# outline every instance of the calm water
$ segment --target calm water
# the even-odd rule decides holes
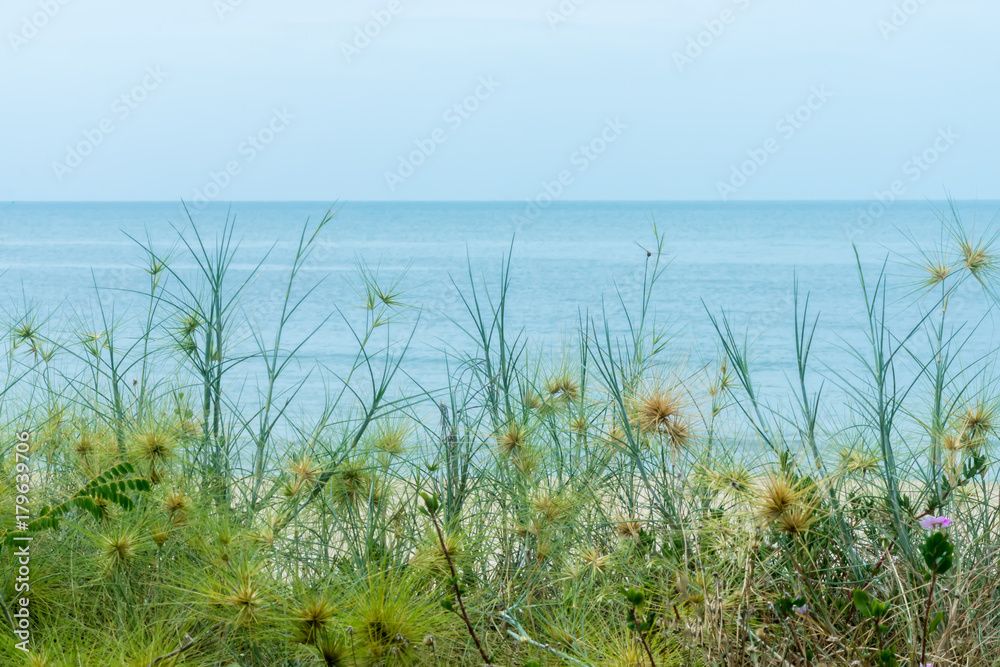
[[[404,385],[442,386],[446,373],[444,350],[471,351],[471,343],[449,316],[467,325],[452,277],[465,289],[470,261],[474,275],[496,288],[501,259],[514,242],[509,314],[513,326],[523,327],[533,348],[553,351],[571,339],[580,317],[607,309],[615,332],[624,332],[625,322],[617,305],[616,282],[627,302],[637,303],[653,220],[666,235],[671,263],[653,299],[658,319],[674,335],[669,353],[693,369],[716,356],[716,339],[702,302],[715,313],[724,308],[736,325],[750,328],[759,376],[775,402],[785,396],[794,365],[791,293],[795,275],[821,318],[814,355],[818,373],[827,368],[843,372],[859,367],[844,347],[859,342],[864,311],[851,241],[856,243],[866,270],[875,273],[886,259],[893,290],[889,305],[912,302],[914,244],[931,249],[942,240],[941,226],[930,202],[899,202],[869,219],[860,218],[868,202],[788,203],[599,203],[557,203],[529,221],[521,203],[343,203],[302,277],[301,286],[323,281],[291,328],[287,343],[294,343],[333,313],[334,317],[308,342],[292,375],[302,377],[316,366],[301,395],[300,410],[312,411],[321,403],[325,386],[336,386],[334,374],[346,372],[357,347],[338,309],[353,323],[361,316],[354,287],[358,261],[364,261],[390,283],[401,277],[404,301],[423,308],[406,361]],[[0,303],[9,314],[24,311],[25,304],[50,317],[47,327],[65,334],[103,329],[96,321],[95,283],[100,289],[107,313],[124,326],[145,314],[145,304],[128,290],[145,287],[144,253],[128,236],[151,241],[161,253],[176,245],[175,227],[190,231],[185,215],[177,203],[8,203],[0,205]],[[272,321],[299,230],[308,217],[318,221],[328,207],[318,203],[233,203],[240,246],[232,278],[242,280],[271,250],[241,307],[257,322]],[[993,349],[996,326],[989,313],[967,345],[962,357],[969,362]],[[985,232],[1000,202],[960,203],[965,222]],[[231,207],[219,204],[193,213],[204,236],[213,239]],[[954,314],[978,319],[986,311],[983,296],[969,289],[950,306]],[[417,310],[406,311],[391,335],[409,335]],[[179,249],[173,253],[175,269],[191,270],[191,258]],[[901,331],[913,321],[901,317],[892,323]],[[251,396],[252,390],[240,381],[233,388]]]

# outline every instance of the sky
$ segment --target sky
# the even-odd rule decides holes
[[[997,27],[1000,5],[996,0],[463,0],[171,0],[4,0],[0,15],[0,200],[300,200],[605,200],[778,200],[906,198],[1000,199],[995,158],[1000,152]]]

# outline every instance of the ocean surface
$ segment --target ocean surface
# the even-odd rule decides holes
[[[819,320],[812,358],[812,386],[835,396],[844,377],[864,369],[850,348],[864,344],[865,308],[855,257],[855,246],[871,289],[883,265],[890,286],[886,306],[892,331],[904,336],[935,303],[938,295],[922,296],[916,264],[950,240],[938,216],[949,208],[946,202],[897,202],[886,206],[872,202],[669,203],[665,202],[566,202],[533,212],[523,203],[340,203],[298,281],[298,294],[317,286],[285,331],[285,346],[295,346],[310,334],[286,380],[304,382],[292,412],[315,413],[354,361],[358,346],[348,324],[358,327],[365,320],[358,291],[359,265],[365,264],[384,286],[395,285],[404,304],[389,327],[380,327],[375,344],[399,346],[413,334],[394,392],[444,388],[459,356],[476,348],[463,328],[471,325],[459,292],[468,294],[470,275],[496,295],[504,257],[511,254],[511,282],[507,309],[510,331],[521,331],[531,351],[560,362],[581,321],[609,319],[613,336],[628,331],[618,295],[635,311],[639,306],[648,251],[654,249],[653,224],[664,236],[668,266],[652,297],[656,321],[671,338],[664,354],[687,373],[718,363],[719,343],[707,313],[726,313],[736,331],[749,336],[755,373],[768,403],[791,405],[790,382],[795,373],[792,292],[795,278]],[[196,243],[187,214],[179,203],[14,203],[0,204],[0,305],[8,322],[31,310],[48,334],[65,340],[105,330],[104,317],[126,338],[146,317],[147,257],[139,241],[170,257],[172,268],[190,280],[196,267],[178,237]],[[211,246],[228,217],[234,220],[238,248],[230,277],[232,287],[251,279],[237,304],[238,316],[269,336],[280,311],[280,301],[302,225],[322,219],[329,203],[214,203],[191,213],[204,240]],[[971,281],[948,304],[952,323],[970,322],[958,335],[966,341],[958,358],[971,366],[991,355],[997,343],[996,324],[989,301]],[[998,232],[993,220],[1000,202],[958,202],[964,225],[979,237]],[[260,369],[249,364],[231,378],[230,392],[252,402]],[[922,330],[910,343],[915,350],[926,349],[927,333]],[[255,342],[244,335],[238,349],[252,352]],[[172,311],[163,305],[158,313],[171,323]],[[166,287],[180,294],[175,280]]]

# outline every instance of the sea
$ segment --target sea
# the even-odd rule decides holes
[[[292,303],[304,299],[283,330],[281,346],[296,353],[282,374],[281,388],[296,393],[288,411],[306,418],[319,414],[349,376],[360,396],[370,390],[366,364],[354,371],[367,317],[380,319],[366,344],[376,374],[399,361],[390,394],[395,398],[420,394],[438,401],[446,388],[468,381],[467,363],[478,354],[471,309],[497,303],[506,279],[505,332],[548,372],[578,367],[580,330],[624,342],[638,322],[661,240],[661,272],[648,299],[647,320],[663,344],[660,380],[683,381],[697,390],[720,365],[722,346],[716,327],[725,321],[747,354],[760,401],[777,410],[794,411],[798,393],[795,336],[796,284],[800,314],[808,297],[808,317],[816,323],[807,376],[809,391],[823,390],[826,405],[855,405],[870,376],[870,309],[886,323],[888,349],[899,347],[897,381],[915,407],[929,397],[919,374],[940,322],[941,290],[926,288],[924,264],[941,260],[955,264],[946,322],[956,377],[988,383],[997,342],[994,297],[957,262],[956,232],[985,243],[1000,233],[997,201],[669,202],[555,202],[544,208],[513,202],[236,202],[189,207],[179,202],[12,202],[0,204],[0,317],[7,326],[28,318],[48,337],[67,347],[113,328],[116,346],[124,350],[149,319],[150,250],[170,267],[159,275],[155,343],[164,381],[184,375],[170,350],[179,319],[194,298],[207,294],[197,256],[214,253],[227,237],[232,251],[225,284],[233,334],[229,354],[248,357],[227,376],[227,393],[239,402],[258,402],[265,372],[252,353],[272,345],[297,247],[329,212],[333,217],[319,233],[293,284]],[[388,297],[393,307],[366,311],[366,278]],[[50,363],[68,378],[81,371],[73,354],[58,350]]]

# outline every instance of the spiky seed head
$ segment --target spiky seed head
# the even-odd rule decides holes
[[[320,467],[316,465],[310,455],[304,454],[291,460],[286,470],[292,474],[301,485],[313,483],[317,480],[321,472]]]
[[[74,444],[73,451],[82,458],[85,458],[94,452],[98,443],[97,438],[91,433],[84,431],[80,435]]]
[[[346,642],[342,636],[331,632],[325,632],[318,637],[314,645],[319,657],[326,667],[341,667],[349,664],[348,660],[349,650]]]
[[[781,532],[793,535],[800,535],[805,533],[816,523],[817,519],[816,513],[813,507],[809,506],[797,506],[782,513],[776,523],[776,528]]]
[[[86,351],[95,358],[100,358],[103,350],[108,349],[107,332],[89,332],[80,336],[80,341]]]
[[[47,658],[44,652],[40,651],[30,652],[26,654],[26,663],[27,667],[54,667],[54,663]]]
[[[166,526],[163,526],[152,529],[151,533],[151,537],[157,546],[162,548],[163,546],[168,540],[170,536],[170,528]]]
[[[628,443],[627,435],[625,431],[621,426],[616,424],[607,431],[604,442],[607,447],[617,452],[627,449]]]
[[[99,536],[100,553],[105,569],[109,571],[123,569],[130,565],[136,556],[139,545],[138,537],[132,530],[120,527],[112,529],[108,532]]]
[[[636,409],[639,429],[646,433],[664,433],[672,427],[672,423],[680,410],[680,402],[672,393],[658,389],[653,389],[638,398]]]
[[[700,474],[710,486],[720,491],[734,492],[740,494],[744,494],[751,490],[754,480],[752,473],[745,467],[737,463],[726,462],[713,464],[711,467],[705,466],[700,469]]]
[[[719,372],[715,378],[708,383],[708,393],[711,398],[719,398],[724,392],[732,387],[734,383],[733,375],[729,372],[726,361],[721,364]]]
[[[285,497],[290,499],[298,496],[305,487],[302,479],[297,477],[289,480],[284,480],[281,485],[280,493]]]
[[[610,562],[610,557],[602,552],[596,547],[591,547],[584,550],[580,557],[582,566],[594,576],[606,573]]]
[[[573,501],[563,494],[554,494],[548,491],[542,491],[532,497],[530,503],[532,509],[543,524],[561,525],[567,522],[572,515]]]
[[[36,330],[31,323],[23,323],[14,327],[13,334],[14,337],[17,342],[33,341],[36,337],[38,335]]]
[[[937,286],[945,281],[951,274],[955,268],[939,257],[928,258],[921,268],[926,275],[922,283],[923,287],[929,289]]]
[[[464,559],[466,554],[466,546],[461,534],[457,531],[445,528],[442,532],[444,540],[444,549],[435,531],[429,533],[424,541],[418,546],[410,560],[410,565],[419,570],[437,575],[451,575],[448,560],[449,556],[453,563]]]
[[[151,257],[150,261],[145,270],[149,275],[154,277],[166,270],[167,264],[165,260],[154,256],[155,257]]]
[[[629,639],[620,639],[608,647],[606,659],[601,662],[609,667],[636,667],[648,663],[648,659],[646,655],[645,650],[640,642]]]
[[[540,463],[539,456],[531,449],[524,448],[519,451],[511,458],[511,462],[522,476],[529,477],[538,467]]]
[[[250,534],[250,539],[258,545],[266,547],[272,547],[275,539],[275,534],[273,526],[269,523],[264,525],[254,532]]]
[[[191,500],[182,490],[174,489],[168,493],[163,502],[163,508],[170,516],[175,525],[183,521],[191,508]]]
[[[188,418],[181,418],[177,426],[177,429],[182,438],[190,439],[195,438],[203,434],[203,429],[201,425],[198,421]]]
[[[788,477],[782,474],[772,474],[762,480],[759,485],[755,499],[755,503],[758,516],[767,523],[771,523],[780,519],[782,515],[792,509],[802,499],[802,493]]]
[[[401,419],[397,419],[379,423],[376,427],[372,445],[376,449],[392,456],[398,456],[404,452],[415,428],[409,423]]]
[[[856,474],[866,475],[875,473],[880,468],[880,457],[871,452],[860,449],[849,449],[842,452],[843,469],[849,473]]]
[[[959,451],[965,448],[969,445],[964,432],[950,432],[942,435],[941,438],[941,444],[943,448],[949,451]]]
[[[620,538],[639,542],[643,528],[643,521],[636,519],[623,517],[616,523],[615,528],[616,535]]]
[[[546,389],[551,399],[556,400],[565,400],[574,401],[579,398],[580,393],[580,389],[579,385],[568,372],[561,372],[549,380],[546,385]]]
[[[986,277],[985,275],[997,268],[997,256],[991,252],[990,246],[981,241],[976,241],[971,237],[964,237],[959,239],[959,248],[964,266],[976,279],[981,281]]]
[[[105,498],[101,496],[91,496],[90,499],[94,504],[100,513],[102,521],[106,521],[110,516],[112,504]]]
[[[198,345],[194,338],[190,336],[184,336],[178,340],[176,344],[179,351],[188,356],[195,356],[198,352]]]
[[[261,576],[261,566],[244,561],[230,566],[222,580],[213,592],[212,597],[215,603],[230,611],[233,615],[228,619],[233,625],[244,627],[255,625],[263,620],[263,614],[269,600]]]
[[[552,557],[556,549],[556,543],[549,534],[538,535],[535,547],[535,556],[537,564],[543,564]]]
[[[134,450],[136,458],[153,465],[165,463],[174,456],[176,442],[175,438],[163,428],[155,426],[134,434]]]
[[[662,431],[670,445],[676,450],[681,450],[686,448],[691,442],[693,438],[692,428],[687,420],[679,414],[667,423]]]
[[[205,322],[197,312],[192,312],[181,316],[178,326],[178,330],[181,337],[190,339]]]
[[[531,410],[540,410],[544,405],[542,398],[532,391],[529,390],[524,393],[523,399],[523,403],[525,407]]]
[[[234,536],[231,528],[228,523],[223,522],[218,524],[215,529],[215,539],[218,544],[224,547],[228,547],[232,544]]]
[[[515,421],[511,421],[495,436],[501,453],[505,456],[509,457],[514,456],[521,452],[527,443],[529,435],[526,427],[522,424]]]
[[[395,660],[405,657],[412,649],[412,643],[408,636],[412,629],[411,610],[404,605],[381,599],[368,600],[360,609],[363,631],[359,633],[372,657],[379,661],[391,655],[394,660],[389,664],[396,664]]]
[[[996,435],[998,424],[998,407],[996,402],[984,399],[980,399],[966,407],[960,417],[960,430],[967,435],[968,440],[975,446],[982,444],[988,436]]]
[[[313,644],[327,634],[327,630],[336,615],[336,607],[333,602],[324,596],[309,595],[303,603],[292,610],[293,617],[298,628],[298,642],[306,644]]]
[[[585,434],[588,430],[590,426],[590,420],[584,415],[577,415],[571,420],[569,425],[572,432],[579,434]]]
[[[360,461],[346,462],[339,467],[327,485],[337,505],[345,505],[356,506],[370,503],[376,506],[380,506],[388,499],[387,490],[383,484],[371,472],[366,464]]]

